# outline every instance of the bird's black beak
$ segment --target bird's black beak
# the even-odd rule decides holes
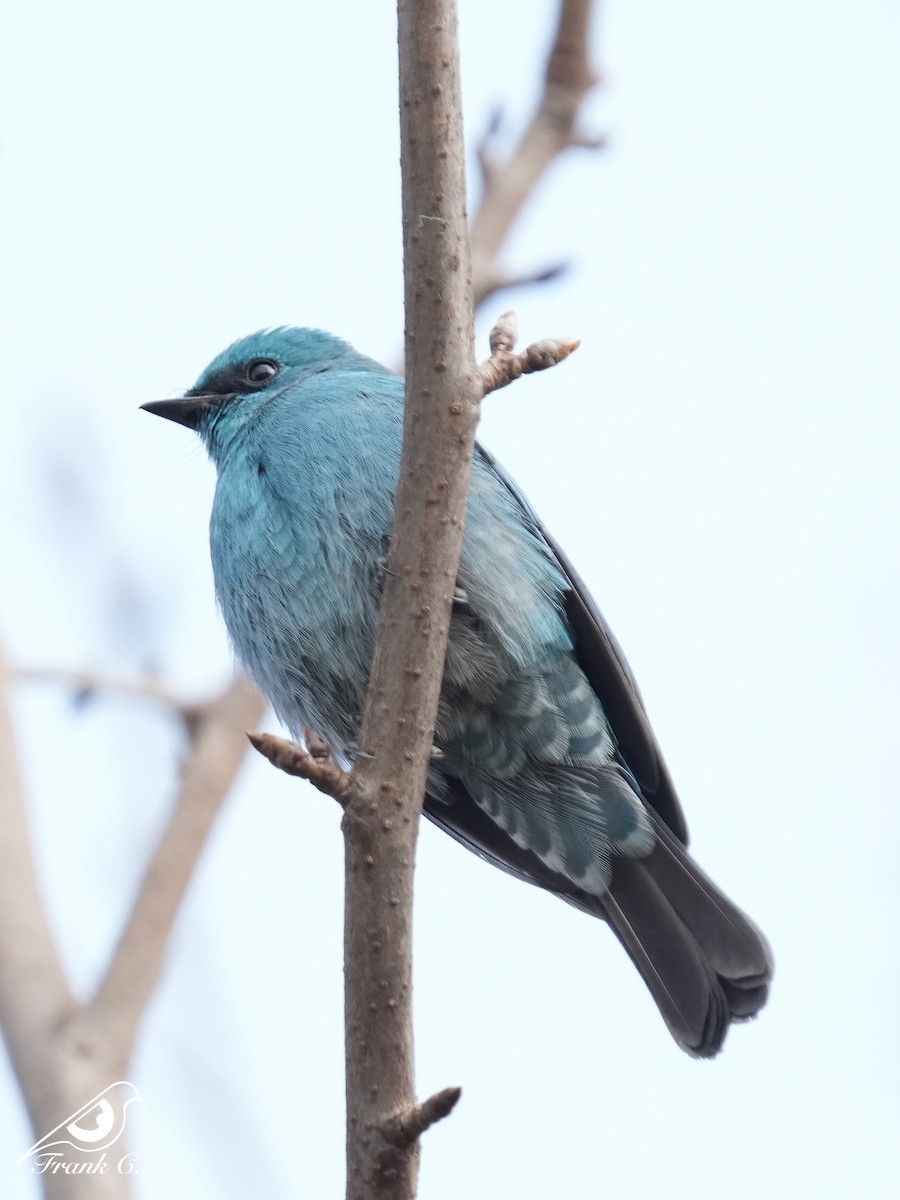
[[[202,412],[209,406],[209,398],[205,396],[186,396],[186,397],[154,401],[141,405],[141,409],[179,423],[196,431]]]

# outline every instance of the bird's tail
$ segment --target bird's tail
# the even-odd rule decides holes
[[[714,1056],[721,1048],[731,1022],[752,1018],[765,1004],[773,969],[771,952],[763,935],[697,866],[679,840],[660,822],[656,822],[657,844],[649,856],[639,859],[616,858],[611,883],[601,902],[607,918],[644,979],[677,1043],[690,1055],[705,1058]]]
[[[756,927],[697,866],[682,843],[650,807],[645,810],[656,832],[656,845],[646,857],[613,857],[609,887],[588,893],[571,880],[549,868],[535,853],[520,846],[473,800],[460,781],[448,780],[439,800],[434,789],[426,797],[425,815],[464,845],[503,870],[551,892],[585,912],[605,919],[612,927],[644,979],[677,1043],[689,1054],[707,1059],[720,1051],[730,1024],[754,1017],[766,1002],[773,964],[767,941]]]

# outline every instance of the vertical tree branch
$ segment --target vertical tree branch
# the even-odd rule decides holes
[[[348,1146],[347,1200],[408,1200],[416,1194],[419,1131],[451,1107],[457,1093],[446,1094],[446,1103],[415,1104],[411,1014],[411,951],[413,872],[417,834],[443,669],[453,593],[461,547],[467,490],[481,387],[474,360],[472,288],[465,201],[465,181],[455,5],[453,0],[398,0],[407,385],[403,451],[380,622],[361,735],[362,756],[353,774],[343,822],[346,860],[345,959]]]

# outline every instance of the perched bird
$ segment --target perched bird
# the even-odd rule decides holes
[[[773,966],[767,943],[751,921],[705,876],[687,852],[687,826],[630,670],[615,639],[575,570],[498,463],[479,445],[474,457],[465,533],[452,618],[425,807],[429,819],[488,861],[608,921],[643,977],[678,1045],[696,1057],[717,1054],[731,1022],[753,1017],[765,1003]],[[335,336],[309,328],[276,328],[239,340],[214,360],[184,397],[145,404],[143,408],[197,430],[218,471],[211,521],[211,550],[217,597],[238,655],[294,737],[307,727],[322,735],[340,762],[353,762],[373,648],[400,459],[404,381]]]

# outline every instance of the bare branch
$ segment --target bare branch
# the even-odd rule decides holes
[[[460,1087],[449,1087],[433,1095],[407,1113],[393,1118],[381,1130],[383,1138],[393,1146],[401,1148],[412,1144],[433,1125],[450,1114],[460,1098],[462,1091]]]
[[[497,273],[483,280],[479,280],[479,285],[484,287],[484,298],[486,299],[499,290],[526,286],[537,285],[555,281],[563,277],[570,268],[568,263],[560,262],[531,270],[517,273]]]
[[[168,937],[211,826],[231,788],[246,751],[246,744],[239,731],[260,721],[266,708],[261,696],[246,681],[239,679],[205,708],[195,730],[172,817],[150,861],[130,915],[104,977],[81,1019],[85,1027],[102,1030],[105,1040],[127,1054],[130,1050],[141,1015],[160,973]]]
[[[184,701],[154,677],[117,677],[91,671],[75,670],[53,667],[19,667],[12,672],[14,679],[26,683],[51,683],[69,688],[79,698],[91,698],[101,695],[115,695],[146,702],[168,709],[190,725],[196,719],[202,706]]]
[[[238,734],[242,726],[260,720],[265,702],[245,683],[237,682],[218,698],[204,705],[185,705],[155,681],[125,681],[66,671],[30,671],[13,673],[0,657],[0,999],[0,1023],[36,1134],[46,1131],[110,1080],[125,1075],[139,1021],[160,973],[166,942],[210,827],[234,779],[246,746]],[[191,739],[175,811],[148,868],[129,919],[93,1001],[83,1006],[73,997],[50,933],[29,843],[7,694],[10,681],[23,678],[67,683],[80,692],[114,691],[162,705],[182,717]],[[106,1200],[124,1200],[130,1191],[128,1178],[112,1173],[98,1181],[91,1176],[87,1190],[68,1176],[50,1176],[44,1181],[46,1196],[73,1198],[95,1192]]]
[[[0,651],[0,866],[0,1022],[15,1072],[33,1119],[39,1112],[52,1086],[42,1069],[46,1044],[65,1017],[74,1010],[75,1004],[51,932],[34,865],[33,853],[27,826],[25,800],[8,697],[11,673]]]
[[[477,149],[483,184],[482,198],[472,222],[471,237],[475,305],[479,308],[487,297],[499,289],[523,282],[539,282],[554,277],[546,271],[510,274],[499,267],[499,253],[519,212],[554,159],[569,148],[601,149],[606,139],[577,132],[575,124],[585,96],[600,80],[590,63],[588,51],[592,0],[561,0],[555,40],[547,62],[544,91],[531,121],[514,153],[504,162],[491,147],[492,136],[490,128]]]
[[[266,733],[259,734],[250,732],[247,736],[252,746],[277,768],[290,775],[306,779],[320,791],[338,801],[343,807],[352,776],[339,768],[328,756],[327,746],[314,734],[316,741],[311,745],[308,752],[294,742]]]
[[[577,349],[581,342],[574,339],[561,340],[548,338],[532,344],[519,354],[513,352],[518,335],[517,320],[514,312],[510,309],[499,317],[490,335],[491,357],[479,367],[485,395],[509,384],[523,375],[550,368],[562,361]]]
[[[455,0],[398,0],[407,382],[402,459],[376,647],[363,716],[360,750],[343,820],[346,866],[344,959],[347,1081],[347,1200],[410,1200],[416,1194],[418,1139],[394,1151],[394,1164],[383,1172],[384,1141],[380,1134],[395,1114],[415,1111],[411,1008],[411,938],[414,859],[458,566],[481,383],[474,359],[472,286],[466,210]]]
[[[404,1162],[411,1152],[415,1152],[419,1138],[432,1126],[449,1115],[461,1097],[461,1087],[450,1087],[439,1092],[402,1114],[392,1116],[379,1129],[382,1145],[377,1155],[376,1168],[376,1181],[389,1195],[396,1180],[403,1178]]]

